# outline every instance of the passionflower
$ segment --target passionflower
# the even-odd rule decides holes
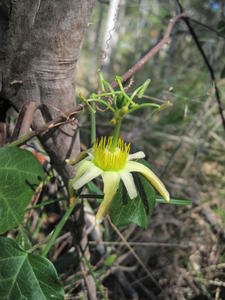
[[[122,180],[130,198],[133,199],[137,197],[137,192],[133,177],[131,172],[137,172],[143,175],[156,189],[167,202],[170,199],[169,194],[164,185],[156,175],[146,166],[134,160],[140,159],[145,157],[145,153],[141,151],[131,154],[130,155],[130,144],[125,143],[123,139],[118,139],[117,146],[113,152],[111,149],[112,141],[112,137],[107,138],[102,136],[101,139],[96,141],[93,148],[87,152],[87,157],[80,161],[77,171],[76,177],[72,181],[72,185],[75,190],[78,190],[90,181],[101,175],[103,179],[104,187],[104,198],[98,210],[96,217],[96,223],[99,224],[107,214],[111,205],[114,196],[118,188],[120,180]]]

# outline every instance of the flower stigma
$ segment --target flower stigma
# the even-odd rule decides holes
[[[123,169],[126,163],[130,150],[130,144],[125,143],[123,139],[119,138],[117,144],[116,148],[112,153],[111,148],[113,138],[112,137],[108,137],[108,139],[105,135],[105,137],[101,137],[100,141],[98,140],[95,142],[94,147],[94,159],[93,161],[96,166],[105,171],[118,171]]]

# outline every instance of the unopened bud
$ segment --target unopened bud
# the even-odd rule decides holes
[[[112,126],[116,125],[116,119],[114,118],[113,117],[110,121],[110,125],[114,125]]]
[[[127,114],[129,110],[128,107],[129,106],[124,106],[124,108],[123,106],[121,110],[123,114],[123,115]]]

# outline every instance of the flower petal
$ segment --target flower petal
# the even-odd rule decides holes
[[[170,198],[169,194],[164,185],[158,177],[148,168],[142,164],[137,162],[131,161],[127,161],[126,165],[124,170],[130,172],[138,172],[145,176],[146,178],[157,190],[167,202],[171,199]]]
[[[145,153],[142,151],[138,151],[138,152],[131,154],[128,156],[128,160],[132,160],[144,158],[145,157]]]
[[[133,199],[137,197],[137,192],[135,184],[133,178],[132,174],[128,172],[122,172],[121,171],[120,176],[125,186],[130,198]]]
[[[75,178],[75,181],[77,181],[88,169],[92,167],[93,163],[89,160],[85,158],[85,159],[80,162],[78,166]]]
[[[102,174],[104,185],[104,198],[98,210],[96,217],[96,223],[99,224],[101,223],[103,219],[107,214],[111,205],[113,198],[118,188],[120,180],[120,176],[119,172],[105,172]]]
[[[93,179],[97,177],[103,173],[103,170],[102,170],[94,165],[92,162],[87,162],[89,163],[88,165],[86,161],[85,164],[86,165],[82,165],[83,169],[79,171],[83,173],[80,177],[75,177],[75,179],[72,185],[75,190],[77,190],[86,184]],[[86,170],[83,172],[84,168]],[[78,175],[80,175],[79,173]]]

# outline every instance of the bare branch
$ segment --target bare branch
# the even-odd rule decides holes
[[[182,18],[186,17],[184,13],[182,13],[176,16],[171,19],[166,32],[164,36],[160,42],[153,48],[143,57],[132,67],[122,76],[122,82],[125,82],[134,75],[137,71],[142,68],[143,65],[147,63],[148,60],[158,53],[161,48],[167,43],[171,34],[173,28],[176,22]],[[115,80],[112,84],[112,87],[115,88],[119,85],[118,84]]]
[[[75,121],[76,115],[84,109],[84,105],[79,105],[72,110],[72,111],[65,113],[64,113],[47,123],[37,130],[35,130],[27,134],[22,136],[17,140],[7,145],[12,146],[19,146],[25,143],[29,140],[36,136],[39,136],[46,133],[48,131],[52,129],[71,122]]]

